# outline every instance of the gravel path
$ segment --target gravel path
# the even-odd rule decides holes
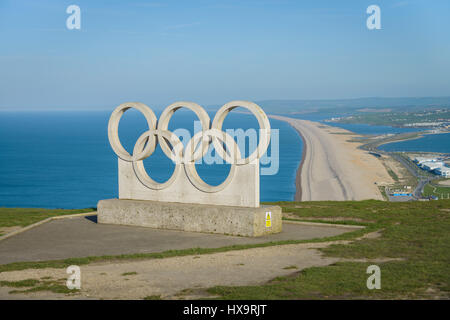
[[[314,244],[299,244],[257,248],[195,256],[174,257],[170,258],[112,263],[93,264],[81,266],[81,292],[74,295],[55,294],[47,291],[24,294],[8,294],[14,288],[0,287],[0,299],[137,299],[141,299],[147,296],[158,295],[165,299],[179,299],[205,297],[205,293],[199,288],[206,288],[219,285],[255,285],[264,283],[278,276],[284,276],[312,266],[324,266],[337,262],[337,258],[324,258],[317,249],[331,243],[316,243]],[[33,269],[0,273],[0,280],[15,281],[27,279],[40,279],[49,277],[55,280],[68,278],[65,269]],[[134,273],[128,275],[124,273]]]

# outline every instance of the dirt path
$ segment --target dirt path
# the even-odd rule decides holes
[[[10,291],[18,288],[0,287],[0,299],[101,299],[141,299],[147,296],[160,296],[165,299],[199,298],[195,294],[195,289],[212,287],[218,285],[255,285],[264,283],[278,276],[284,276],[308,267],[329,265],[337,261],[337,258],[324,258],[317,249],[328,245],[331,243],[316,243],[314,244],[298,244],[259,248],[195,256],[175,257],[171,258],[113,263],[92,264],[81,267],[81,291],[73,295],[57,294],[46,291],[23,294],[9,294]],[[63,285],[68,276],[63,269],[33,269],[0,273],[0,281],[16,281],[28,279],[45,279],[58,280]]]

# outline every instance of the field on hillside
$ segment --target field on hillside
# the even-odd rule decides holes
[[[440,199],[450,199],[450,186],[445,186],[434,184],[429,184],[425,185],[423,194],[427,197],[430,196],[434,196],[439,198]]]
[[[335,241],[330,245],[320,249],[324,256],[338,258],[339,262],[323,267],[313,267],[297,271],[295,265],[288,267],[293,270],[291,275],[276,278],[262,285],[246,286],[219,286],[200,289],[212,296],[221,299],[450,299],[450,200],[424,201],[396,203],[371,200],[368,201],[318,202],[284,202],[272,203],[282,206],[284,219],[328,223],[362,225],[367,227],[333,237],[298,241],[290,240],[249,245],[239,245],[216,248],[196,248],[155,253],[140,253],[116,256],[107,256],[36,262],[19,262],[0,266],[0,273],[16,270],[54,268],[65,268],[71,264],[83,265],[99,262],[106,264],[121,261],[133,261],[170,258],[176,256],[195,256],[220,252],[298,243]],[[53,215],[76,213],[70,210],[20,209],[0,208],[0,227],[26,225]],[[366,285],[369,275],[366,271],[369,265],[378,265],[381,272],[381,289],[369,290]],[[4,283],[0,286],[31,285],[19,283]],[[53,284],[48,288],[44,285],[41,290],[54,290]],[[83,213],[92,209],[76,210]],[[57,288],[64,287],[63,282]]]
[[[396,299],[449,298],[450,286],[450,200],[445,200],[423,202],[391,203],[378,201],[342,202],[284,202],[278,203],[289,216],[302,220],[332,223],[363,224],[374,235],[352,243],[335,245],[322,249],[324,255],[344,259],[330,266],[309,268],[298,272],[291,276],[278,278],[267,284],[261,286],[229,287],[216,287],[209,289],[210,293],[216,294],[225,299]],[[379,265],[381,272],[381,289],[368,290],[366,283],[368,276],[366,272],[367,267],[372,264]]]

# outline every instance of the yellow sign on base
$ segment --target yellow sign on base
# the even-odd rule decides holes
[[[271,212],[266,212],[266,227],[268,227],[266,228],[271,227]]]

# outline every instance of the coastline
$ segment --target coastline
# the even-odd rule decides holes
[[[433,132],[434,128],[427,127],[419,130],[419,131],[399,133],[395,133],[392,141],[391,138],[382,139],[376,144],[376,148],[380,151],[383,151],[377,148],[379,147],[388,144],[401,142],[421,139],[429,135],[435,135],[448,134],[450,133],[450,129],[440,129],[439,128],[437,132]],[[438,153],[450,153],[450,152],[432,151],[424,151],[418,150],[413,152]],[[397,128],[408,128],[403,126],[391,126]],[[351,124],[366,124],[364,123],[354,122],[356,123],[348,123]],[[378,124],[369,124],[369,126],[378,126]],[[391,125],[379,124],[386,127]],[[333,122],[324,122],[328,125]],[[346,124],[346,122],[334,122],[337,123],[341,123]],[[403,151],[410,152],[405,150],[397,150],[401,152]]]
[[[342,200],[362,200],[371,199],[384,200],[377,186],[392,183],[392,179],[379,159],[375,158],[366,151],[357,148],[361,144],[357,142],[348,142],[349,138],[358,137],[357,134],[341,128],[328,126],[320,123],[282,116],[270,115],[271,118],[287,122],[299,133],[303,143],[302,159],[297,169],[295,182],[296,186],[295,201]]]
[[[302,147],[302,155],[301,160],[296,172],[296,177],[295,181],[296,187],[296,192],[294,197],[294,201],[301,201],[302,197],[301,175],[301,174],[306,155],[307,149],[307,147],[305,139],[302,134],[301,131],[294,127],[293,127],[297,132],[299,134],[302,141],[303,146]]]
[[[434,136],[435,135],[450,134],[450,131],[446,131],[435,133],[428,132],[424,131],[425,132],[417,132],[416,136],[409,137],[396,139],[391,141],[382,141],[375,147],[379,150],[383,151],[382,149],[378,149],[380,147],[385,145],[404,142],[408,141],[419,140],[425,138],[425,137],[430,135]],[[434,151],[424,151],[418,150],[414,151],[408,150],[399,150],[397,151],[404,152],[425,153],[439,154],[443,153],[446,154],[450,154],[450,152]]]
[[[296,190],[295,192],[293,201],[302,201],[302,193],[301,174],[304,163],[305,162],[307,146],[306,141],[302,133],[298,128],[291,124],[289,120],[287,119],[296,119],[283,116],[268,114],[268,117],[288,123],[299,135],[302,141],[302,154],[301,159],[296,171],[295,184]]]

